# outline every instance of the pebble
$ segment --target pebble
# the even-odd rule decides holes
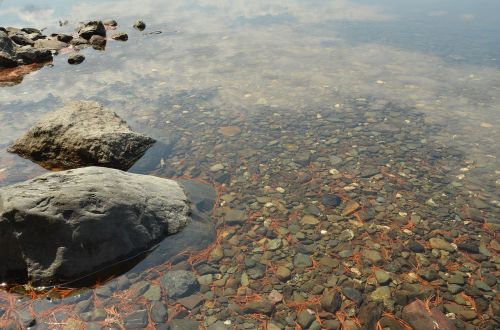
[[[449,252],[454,252],[456,249],[452,244],[440,238],[431,238],[429,241],[430,244],[433,249],[443,250]]]
[[[308,256],[302,253],[298,253],[294,256],[293,261],[293,263],[295,267],[300,268],[307,268],[312,267],[313,264],[311,258]]]
[[[298,313],[297,318],[297,322],[302,328],[303,329],[309,329],[309,328],[316,319],[316,318],[313,312],[308,309],[305,309]]]
[[[139,20],[135,21],[135,22],[133,26],[134,28],[140,31],[142,31],[146,28],[146,24],[142,20]]]
[[[68,59],[68,63],[70,64],[74,64],[74,65],[82,63],[85,59],[85,57],[83,54],[77,53],[73,53],[69,55]]]
[[[348,216],[352,214],[358,210],[361,206],[360,204],[354,201],[349,201],[346,206],[342,212],[342,216]]]
[[[126,329],[142,329],[146,327],[148,323],[148,314],[147,310],[139,310],[133,312],[124,318],[124,325]]]

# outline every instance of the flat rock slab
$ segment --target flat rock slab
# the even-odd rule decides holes
[[[97,102],[79,101],[69,103],[64,107],[46,115],[11,146],[7,150],[34,161],[47,168],[71,169],[87,166],[100,166],[127,170],[154,144],[155,140],[142,134],[134,132],[114,111],[105,108]]]
[[[88,167],[79,169],[47,174],[20,184],[11,185],[0,190],[0,274],[0,281],[13,281],[28,280],[35,284],[51,284],[76,278],[150,248],[167,235],[178,232],[187,222],[189,210],[186,196],[182,188],[174,181],[151,176],[132,174],[109,168]]]

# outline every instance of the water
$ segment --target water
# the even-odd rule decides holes
[[[242,293],[267,295],[273,288],[286,296],[285,301],[305,301],[314,306],[315,291],[304,284],[308,282],[327,287],[328,274],[369,283],[369,261],[356,265],[356,259],[340,257],[349,251],[358,257],[365,247],[379,251],[389,251],[381,265],[400,280],[416,269],[393,269],[396,262],[414,263],[412,251],[407,259],[396,252],[412,238],[422,243],[439,234],[457,243],[468,240],[483,244],[489,252],[482,251],[482,276],[495,275],[498,259],[494,236],[499,221],[500,93],[500,25],[497,17],[500,7],[498,1],[380,1],[375,5],[369,1],[179,1],[146,0],[113,2],[101,1],[0,1],[0,25],[47,27],[47,32],[71,31],[80,20],[114,18],[119,22],[118,31],[129,32],[129,42],[109,42],[104,52],[85,50],[86,61],[78,66],[67,66],[67,53],[56,57],[53,64],[25,76],[21,84],[0,88],[0,186],[18,182],[45,172],[42,168],[5,151],[8,145],[44,114],[71,100],[96,100],[113,109],[136,129],[173,145],[173,150],[153,150],[133,171],[167,177],[199,177],[223,186],[221,210],[213,216],[218,219],[229,209],[245,210],[249,222],[219,230],[225,257],[208,261],[225,281],[211,287],[212,295],[188,317],[204,323],[229,320],[240,327],[260,326],[256,319],[222,312],[233,302],[245,305]],[[299,251],[317,260],[328,256],[348,269],[328,271],[326,265],[305,275],[292,262]],[[471,286],[476,280],[476,270],[461,252],[440,255],[428,250],[426,256],[443,271],[452,264],[467,264],[462,273],[472,273]],[[343,205],[338,210],[322,203],[321,196],[329,192],[358,203],[370,214],[342,217]],[[293,304],[278,303],[271,322],[290,327]],[[393,300],[400,287],[392,285],[391,303],[383,299],[384,310],[397,314],[403,306]],[[290,267],[294,276],[286,283],[275,280],[275,266]],[[243,262],[250,258],[268,266],[262,278],[254,274],[260,270]],[[466,321],[480,328],[487,312],[477,308],[477,319]],[[135,19],[143,19],[148,27],[141,33],[130,28]],[[313,226],[300,222],[304,215],[314,215],[320,222]],[[271,241],[282,239],[278,252],[265,253]],[[480,292],[475,301],[498,299],[496,294]],[[231,136],[219,128],[236,126],[242,131]],[[354,231],[353,241],[337,239],[348,230]],[[342,310],[353,319],[359,311],[351,306]],[[442,291],[446,300],[460,303],[452,292]],[[469,220],[477,210],[483,221]],[[248,285],[241,285],[242,276],[250,276]],[[238,285],[227,285],[227,279],[237,279]],[[59,27],[58,20],[68,20],[68,26]],[[221,164],[224,170],[212,171],[212,166]],[[413,231],[412,235],[401,233],[402,228]],[[320,235],[325,229],[328,239]]]

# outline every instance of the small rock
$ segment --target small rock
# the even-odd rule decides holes
[[[431,309],[430,313],[422,301],[418,299],[404,307],[402,314],[402,318],[412,326],[414,330],[427,330],[431,329],[450,330],[456,330],[456,329],[452,322],[448,320],[444,314],[435,308]]]
[[[284,282],[290,279],[291,277],[291,272],[288,268],[280,266],[277,270],[276,272],[276,276],[280,281]]]
[[[304,225],[312,225],[314,226],[320,223],[320,221],[315,217],[311,215],[305,215],[301,220],[301,224]]]
[[[384,259],[383,258],[380,252],[375,250],[365,250],[363,253],[363,257],[367,260],[369,265],[378,265],[382,263]]]
[[[170,323],[170,330],[199,330],[199,322],[195,320],[181,319],[173,319]]]
[[[340,292],[336,290],[330,290],[326,292],[322,295],[321,301],[321,305],[324,310],[330,313],[334,313],[339,310],[340,307],[342,303],[342,298]]]
[[[355,289],[351,287],[343,287],[342,289],[342,293],[349,299],[359,305],[362,301],[363,300],[362,293],[356,289]]]
[[[342,201],[341,200],[339,197],[334,194],[324,194],[321,199],[321,203],[325,205],[326,206],[332,207],[336,207],[340,205]]]
[[[104,26],[102,22],[100,21],[93,21],[86,23],[78,29],[78,35],[84,39],[89,40],[92,36],[97,35],[102,37],[106,37],[106,31]]]
[[[381,286],[371,293],[371,299],[375,301],[386,301],[391,298],[391,291],[389,286]]]
[[[456,249],[452,244],[440,238],[431,238],[429,241],[432,248],[435,249],[443,250],[449,252],[454,252]]]
[[[176,270],[167,272],[161,279],[161,283],[166,290],[168,297],[175,299],[183,297],[190,295],[196,291],[200,287],[193,273],[188,271],[180,270]]]
[[[133,27],[138,30],[141,31],[142,31],[146,28],[146,24],[142,20],[138,20],[134,23]]]
[[[425,247],[419,243],[415,241],[411,240],[408,244],[408,248],[413,252],[418,253],[424,253],[425,251]]]
[[[154,322],[159,323],[164,322],[168,317],[168,311],[164,304],[159,301],[154,301],[151,305],[151,317]]]
[[[128,34],[123,32],[117,32],[119,33],[114,33],[111,37],[113,40],[126,41],[128,40]]]
[[[78,64],[82,63],[85,59],[85,57],[83,54],[77,53],[72,53],[68,58],[68,63],[71,64]]]
[[[242,312],[246,314],[251,314],[255,313],[268,315],[269,316],[273,313],[274,309],[274,306],[270,301],[264,300],[260,301],[256,301],[248,303],[243,307]]]
[[[226,224],[231,225],[240,225],[244,223],[247,220],[248,216],[246,211],[242,210],[233,209],[229,209],[224,212],[224,220]]]
[[[306,255],[301,253],[297,253],[294,257],[293,259],[293,263],[295,267],[302,268],[307,268],[312,267],[313,264],[312,261],[310,257]]]
[[[390,283],[391,282],[391,278],[389,273],[383,270],[379,269],[375,270],[375,275],[377,282],[381,285],[386,285]]]
[[[361,206],[359,203],[358,203],[354,201],[349,201],[346,206],[342,212],[342,216],[348,216],[352,214],[362,207]]]
[[[124,319],[124,324],[127,329],[142,329],[146,327],[148,323],[148,314],[147,310],[139,310],[133,312],[126,317]]]
[[[106,38],[98,35],[94,35],[89,39],[89,43],[92,45],[94,49],[103,50],[105,49],[106,43]]]
[[[311,325],[316,319],[314,313],[309,311],[308,309],[305,309],[298,313],[297,318],[297,322],[302,328],[303,329],[308,329]]]

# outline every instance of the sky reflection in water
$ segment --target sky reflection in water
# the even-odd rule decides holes
[[[345,99],[374,97],[423,111],[430,121],[444,124],[441,134],[430,138],[462,148],[470,158],[483,163],[493,171],[498,168],[500,95],[499,46],[500,30],[495,13],[500,12],[500,4],[496,1],[421,1],[404,2],[387,0],[374,4],[370,1],[227,1],[223,0],[171,1],[148,0],[138,1],[12,1],[0,1],[0,22],[6,26],[48,27],[47,31],[71,31],[79,21],[100,18],[116,18],[120,24],[119,29],[131,34],[127,43],[110,42],[105,52],[86,50],[87,60],[77,68],[66,65],[66,55],[57,56],[52,66],[26,76],[22,84],[0,90],[2,132],[0,136],[0,169],[27,168],[35,174],[41,169],[5,152],[5,147],[43,114],[70,100],[81,99],[95,99],[113,108],[132,125],[161,139],[161,132],[150,130],[155,119],[155,111],[166,109],[165,100],[181,92],[192,93],[196,99],[197,91],[215,91],[211,100],[197,100],[225,112],[252,111],[253,106],[265,104],[277,108],[289,108],[291,112],[298,109],[330,106]],[[163,34],[145,35],[130,28],[135,19],[144,19],[149,26],[145,32],[161,30]],[[61,29],[57,24],[60,19],[68,20],[69,24]],[[23,179],[12,175],[12,181]]]

